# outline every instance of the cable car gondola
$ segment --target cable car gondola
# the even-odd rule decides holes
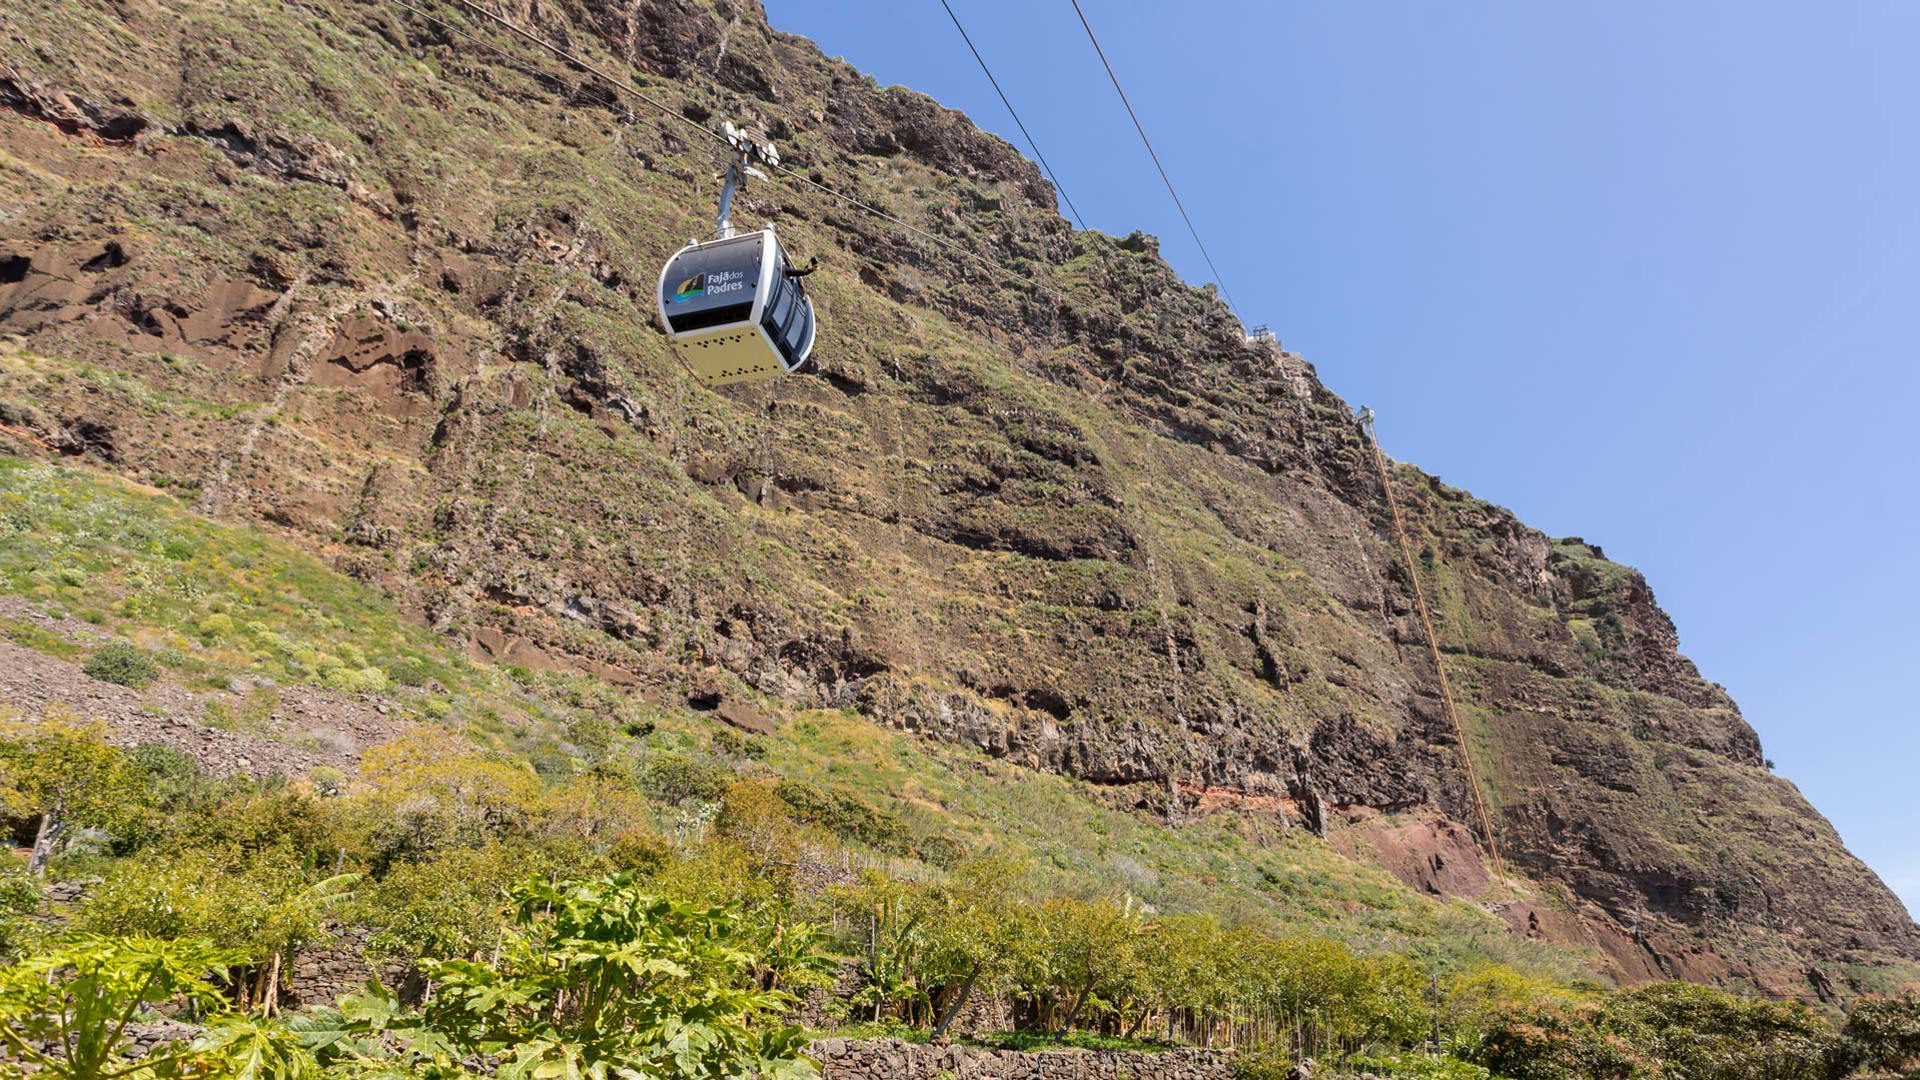
[[[731,204],[746,175],[765,176],[751,166],[755,160],[777,165],[777,156],[770,144],[728,123],[725,134],[741,156],[728,166],[713,241],[692,241],[669,260],[661,272],[658,297],[661,320],[685,361],[703,381],[716,385],[764,380],[797,371],[808,360],[817,332],[815,312],[802,280],[814,267],[795,268],[783,250],[773,226],[738,234],[731,224]]]

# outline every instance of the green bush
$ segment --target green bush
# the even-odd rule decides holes
[[[1295,1060],[1281,1043],[1271,1042],[1237,1052],[1231,1060],[1231,1072],[1234,1080],[1287,1080]]]
[[[805,1056],[801,1033],[779,1019],[795,1000],[785,993],[761,989],[749,937],[730,911],[700,908],[646,895],[626,875],[519,887],[509,898],[515,925],[495,942],[486,961],[442,961],[424,965],[437,990],[424,1009],[423,1024],[453,1046],[453,1060],[493,1054],[502,1080],[531,1080],[536,1077],[625,1075],[711,1077],[758,1076],[766,1080],[814,1080],[819,1072]]]
[[[349,782],[345,773],[337,768],[325,765],[318,765],[310,769],[307,775],[317,794],[327,797],[336,797],[346,792]]]
[[[12,960],[30,943],[37,928],[32,916],[41,904],[40,884],[27,870],[25,862],[7,852],[0,852],[0,961]]]
[[[1870,998],[1859,1001],[1849,1013],[1844,1031],[1864,1067],[1897,1072],[1920,1069],[1920,998],[1910,992],[1900,997]]]
[[[1835,1080],[1850,1073],[1854,1054],[1839,1032],[1804,1005],[1744,997],[1707,987],[1675,982],[1643,986],[1592,1004],[1535,1003],[1505,1010],[1490,1025],[1480,1051],[1481,1062],[1511,1080],[1634,1080],[1643,1077],[1683,1077],[1689,1080]]]
[[[576,715],[567,724],[567,737],[582,757],[595,762],[603,760],[610,754],[614,744],[615,729],[611,721],[596,715]]]
[[[669,803],[678,803],[690,800],[713,802],[721,798],[733,778],[730,773],[677,752],[664,751],[652,754],[642,763],[640,778],[642,787],[656,798]]]
[[[159,669],[152,659],[129,643],[115,641],[94,653],[85,663],[82,671],[96,679],[142,690],[153,683],[159,676]]]
[[[387,664],[385,668],[388,677],[393,684],[405,687],[421,687],[427,684],[428,678],[426,667],[417,657],[403,656]]]
[[[397,865],[385,878],[363,890],[354,907],[359,922],[373,930],[365,948],[374,957],[407,960],[472,957],[496,940],[506,921],[506,890],[525,870],[515,853],[494,845],[479,850],[455,849],[428,863]]]
[[[803,823],[817,825],[844,839],[862,843],[885,853],[904,856],[913,853],[913,839],[904,821],[895,815],[872,805],[852,789],[836,785],[825,786],[789,779],[776,784],[775,793],[794,809],[794,818]]]
[[[1625,1038],[1613,1030],[1604,1009],[1598,1005],[1545,1002],[1507,1008],[1491,1019],[1480,1049],[1480,1061],[1498,1075],[1513,1080],[1631,1080],[1652,1075],[1650,1062]]]
[[[215,778],[187,753],[166,745],[148,742],[136,745],[123,753],[124,763],[130,767],[132,789],[114,830],[109,850],[116,855],[127,855],[163,838],[175,822],[210,813],[228,783]]]
[[[1645,1051],[1665,1065],[1670,1075],[1716,1080],[1835,1080],[1850,1073],[1852,1065],[1839,1032],[1803,1004],[1743,997],[1708,987],[1670,981],[1637,988],[1610,999],[1606,1010],[1620,1028],[1635,1032]]]
[[[346,693],[385,693],[388,689],[388,675],[383,669],[376,667],[327,666],[322,669],[322,682],[330,688]]]
[[[607,854],[608,861],[618,870],[631,871],[643,877],[650,877],[657,874],[673,860],[673,847],[669,841],[645,828],[636,827],[623,832],[616,837]]]
[[[968,846],[960,840],[945,834],[933,834],[919,839],[915,846],[915,852],[924,862],[946,869],[951,869],[965,860],[969,854]]]
[[[766,756],[766,747],[762,740],[752,739],[730,730],[722,729],[715,732],[712,738],[715,751],[733,759],[748,760],[763,760]]]

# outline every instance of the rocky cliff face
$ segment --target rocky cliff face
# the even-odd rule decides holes
[[[743,216],[777,220],[791,250],[821,256],[819,374],[715,393],[689,379],[654,326],[651,290],[664,256],[708,227],[721,148],[446,2],[434,14],[506,55],[397,6],[333,0],[58,0],[0,22],[0,448],[86,459],[187,496],[208,512],[271,522],[402,597],[437,627],[513,663],[576,667],[713,704],[717,695],[856,709],[873,720],[1088,780],[1147,813],[1254,813],[1304,821],[1420,888],[1498,899],[1516,932],[1588,945],[1625,979],[1682,975],[1806,995],[1920,962],[1920,928],[1788,782],[1772,775],[1733,702],[1684,658],[1644,579],[1580,540],[1555,540],[1407,465],[1396,468],[1418,564],[1401,565],[1371,454],[1343,404],[1299,357],[1245,342],[1213,293],[1179,282],[1148,239],[1072,231],[1035,167],[961,116],[903,88],[881,88],[802,38],[772,31],[752,0],[512,0],[502,13],[605,65],[696,122],[761,122],[795,169],[1008,268],[1000,273],[794,180],[753,187]],[[1534,900],[1496,889],[1466,832],[1469,794],[1411,602],[1410,572],[1422,576],[1503,849]]]

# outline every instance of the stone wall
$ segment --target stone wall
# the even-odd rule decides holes
[[[409,989],[408,979],[410,968],[406,963],[387,963],[377,970],[363,956],[369,932],[362,928],[352,927],[343,930],[337,939],[297,954],[283,983],[280,1003],[285,1009],[331,1005],[341,996],[363,990],[369,981],[377,976],[384,985],[401,993],[404,1000]]]
[[[911,1043],[898,1039],[862,1040],[827,1038],[812,1043],[807,1052],[821,1064],[823,1080],[1073,1080],[1230,1080],[1229,1050],[1177,1049],[1161,1052],[1073,1050],[1065,1049],[1030,1052],[1005,1051],[959,1045],[943,1046]]]
[[[871,1011],[848,1007],[848,1002],[865,984],[860,964],[855,961],[843,961],[837,970],[834,985],[811,987],[798,1006],[787,1018],[789,1023],[817,1030],[830,1030],[847,1023],[857,1023],[871,1018]],[[949,1028],[955,1036],[1000,1033],[1015,1030],[1010,1003],[996,993],[974,993],[953,1020]]]

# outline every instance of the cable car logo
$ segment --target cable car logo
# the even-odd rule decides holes
[[[673,297],[673,303],[686,302],[698,297],[740,292],[750,287],[743,272],[737,271],[715,271],[700,273],[681,282]]]

